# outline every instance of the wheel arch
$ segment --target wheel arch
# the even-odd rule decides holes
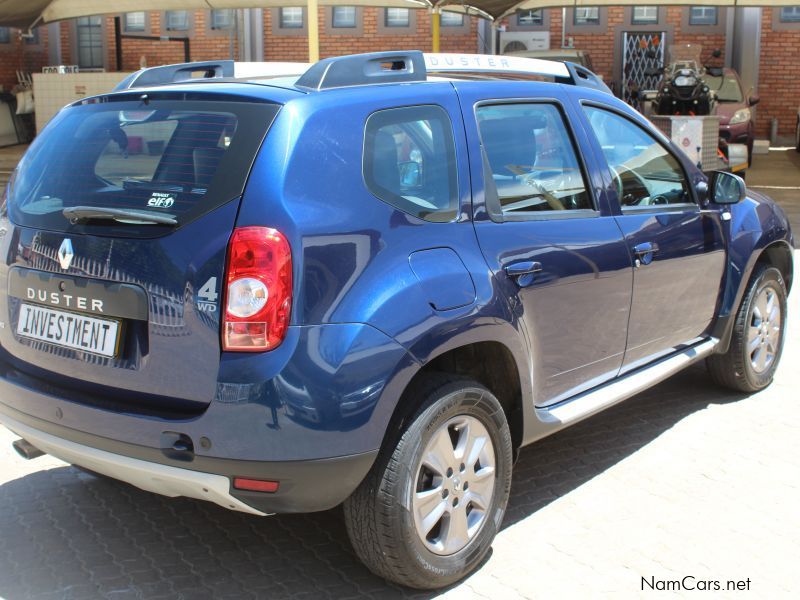
[[[438,353],[428,358],[413,374],[406,384],[391,414],[382,443],[383,447],[401,433],[409,419],[416,413],[424,398],[416,393],[423,385],[430,374],[445,374],[470,378],[483,385],[495,395],[503,408],[509,425],[515,452],[522,444],[524,437],[524,404],[522,399],[529,388],[525,378],[527,370],[521,370],[518,358],[509,346],[501,340],[490,340],[473,341],[444,348]]]
[[[735,315],[748,284],[757,265],[764,264],[777,268],[782,274],[788,293],[793,283],[793,251],[788,241],[779,239],[753,250],[749,259],[741,270],[739,277],[732,282],[735,288],[729,284],[729,288],[726,292],[725,312],[718,317],[712,335],[720,340],[714,354],[723,354],[728,351],[735,322]]]

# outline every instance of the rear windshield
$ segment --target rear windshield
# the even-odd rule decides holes
[[[89,224],[72,224],[61,212],[66,208],[80,206],[143,210],[174,216],[181,225],[241,195],[253,160],[266,131],[278,110],[278,105],[241,102],[152,100],[145,104],[139,100],[131,102],[108,102],[75,106],[63,110],[35,141],[18,167],[11,190],[9,206],[12,220],[20,225],[62,231],[86,230],[95,233],[104,228],[120,229],[131,235],[137,230],[162,229],[157,225],[121,226],[110,221],[93,221]]]

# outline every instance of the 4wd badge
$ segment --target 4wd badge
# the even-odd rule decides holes
[[[170,193],[166,193],[154,192],[151,196],[147,203],[147,207],[160,208],[168,208],[174,205],[175,199],[175,195]]]

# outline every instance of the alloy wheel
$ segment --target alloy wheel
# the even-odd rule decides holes
[[[449,420],[437,429],[424,448],[417,470],[416,485],[412,492],[412,507],[415,526],[420,539],[431,552],[440,555],[451,555],[465,548],[481,529],[487,518],[487,513],[492,503],[495,485],[495,451],[491,436],[479,419],[469,416],[457,416]]]

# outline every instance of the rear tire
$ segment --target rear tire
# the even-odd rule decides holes
[[[706,362],[712,379],[718,384],[736,391],[751,393],[763,389],[771,383],[780,360],[784,342],[787,304],[787,292],[781,272],[776,268],[762,264],[757,265],[738,311],[728,352],[710,356]]]
[[[401,585],[421,589],[437,589],[458,581],[477,567],[485,557],[502,522],[510,490],[512,463],[512,445],[510,431],[501,405],[491,392],[475,381],[432,375],[415,395],[423,397],[423,403],[397,437],[389,437],[370,473],[344,505],[345,521],[350,539],[357,555],[373,573]]]

